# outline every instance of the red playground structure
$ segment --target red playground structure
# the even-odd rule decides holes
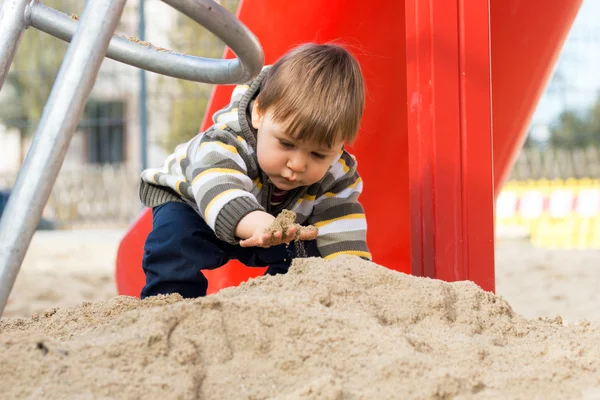
[[[266,64],[271,63],[292,46],[306,41],[321,42],[334,41],[345,44],[359,59],[366,79],[367,103],[359,139],[350,150],[357,156],[359,171],[366,185],[361,200],[365,208],[368,222],[368,243],[376,263],[401,272],[449,281],[472,280],[485,290],[494,291],[494,201],[525,138],[529,122],[582,0],[556,0],[549,6],[546,0],[404,0],[382,0],[375,2],[360,0],[309,0],[300,2],[275,0],[241,0],[237,17],[257,36],[264,50]],[[132,225],[121,243],[117,256],[116,273],[119,294],[138,296],[145,280],[141,267],[144,240],[151,228],[151,212],[146,209]],[[235,261],[208,273],[209,294],[262,274],[264,268],[246,268]],[[216,86],[201,130],[208,126],[212,113],[225,105],[234,86]],[[235,56],[228,50],[226,58]]]

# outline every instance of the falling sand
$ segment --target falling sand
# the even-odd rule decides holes
[[[27,319],[2,319],[0,327],[0,394],[9,399],[32,398],[59,399],[71,398],[286,399],[476,399],[538,398],[549,399],[600,398],[600,329],[586,322],[567,326],[559,319],[527,319],[515,313],[505,300],[468,282],[449,283],[402,274],[353,256],[343,256],[330,261],[311,258],[295,260],[287,275],[263,276],[204,298],[186,301],[175,295],[154,297],[142,301],[127,297],[55,310]]]
[[[297,227],[298,229],[295,234],[294,240],[298,241],[302,232],[305,231],[317,231],[317,228],[311,225],[307,226],[303,226],[299,224],[295,223],[296,218],[296,214],[292,211],[284,209],[278,215],[271,225],[265,230],[265,233],[274,234],[277,232],[281,231],[284,235],[288,235],[288,230],[292,227]]]
[[[296,257],[303,258],[307,257],[307,253],[303,243],[300,239],[301,234],[304,232],[318,232],[318,229],[312,225],[305,226],[295,223],[296,218],[296,214],[292,211],[284,209],[278,215],[271,225],[264,232],[273,235],[278,232],[282,232],[284,236],[288,234],[289,228],[294,227],[298,228],[294,236],[294,239],[296,251]]]

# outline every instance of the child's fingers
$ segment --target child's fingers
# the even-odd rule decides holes
[[[284,236],[282,241],[286,243],[288,243],[292,241],[295,237],[296,234],[298,230],[298,227],[296,226],[292,226],[287,230],[287,234]]]
[[[316,238],[318,234],[318,230],[313,228],[302,228],[300,231],[300,240],[312,240]]]
[[[273,245],[273,241],[272,234],[264,233],[262,234],[257,235],[254,246],[257,247],[267,248],[272,246]]]
[[[295,239],[299,229],[300,233],[298,239],[301,240],[312,240],[316,238],[319,230],[313,228],[293,226],[288,229],[286,235],[280,230],[275,232],[258,234],[250,238],[240,241],[239,243],[241,247],[261,247],[266,248],[283,243],[288,243]]]
[[[242,240],[238,243],[242,247],[271,247],[271,234],[257,234],[247,239]]]
[[[251,247],[255,246],[254,241],[255,243],[255,239],[251,237],[252,238],[245,239],[240,241],[239,244],[242,247]]]
[[[270,234],[262,234],[262,236],[260,242],[260,246],[263,247],[270,247],[272,244],[272,236],[278,237],[277,236],[278,233],[279,233],[279,237],[281,237],[281,232],[277,232],[274,235]]]

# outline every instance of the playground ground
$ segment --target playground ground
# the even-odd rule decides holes
[[[6,310],[5,316],[0,323],[0,392],[11,398],[77,398],[336,399],[399,398],[413,399],[600,398],[600,348],[600,300],[596,294],[600,276],[596,270],[598,253],[590,251],[546,251],[532,248],[523,241],[498,241],[498,297],[482,291],[470,282],[451,284],[399,274],[356,258],[342,257],[329,263],[315,259],[295,265],[287,276],[261,278],[199,301],[182,301],[177,295],[140,301],[115,295],[113,264],[121,232],[54,232],[37,232]]]
[[[4,314],[7,317],[25,317],[56,307],[71,307],[86,301],[91,302],[107,300],[117,295],[113,275],[117,248],[123,231],[91,231],[39,231],[35,234]],[[529,318],[561,316],[565,322],[583,320],[600,321],[600,293],[597,289],[600,285],[600,250],[550,250],[533,248],[526,240],[503,240],[496,242],[496,257],[497,294],[505,298],[517,313]]]

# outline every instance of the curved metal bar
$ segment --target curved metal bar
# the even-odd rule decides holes
[[[258,40],[254,34],[233,15],[224,8],[212,0],[164,0],[162,1],[184,14],[204,27],[226,43],[242,62],[240,66],[246,70],[245,72],[248,79],[242,79],[242,83],[255,76],[259,73],[264,64],[264,56],[262,48]]]
[[[160,74],[192,81],[219,84],[229,84],[244,83],[259,73],[264,63],[263,51],[256,37],[233,15],[212,0],[162,0],[202,25],[226,43],[238,57],[237,59],[218,59],[198,57],[175,52],[136,42],[127,38],[115,35],[111,40],[107,53],[107,57],[127,64]],[[31,25],[36,28],[60,39],[69,42],[75,33],[78,25],[77,20],[40,3],[32,4],[29,16]]]

